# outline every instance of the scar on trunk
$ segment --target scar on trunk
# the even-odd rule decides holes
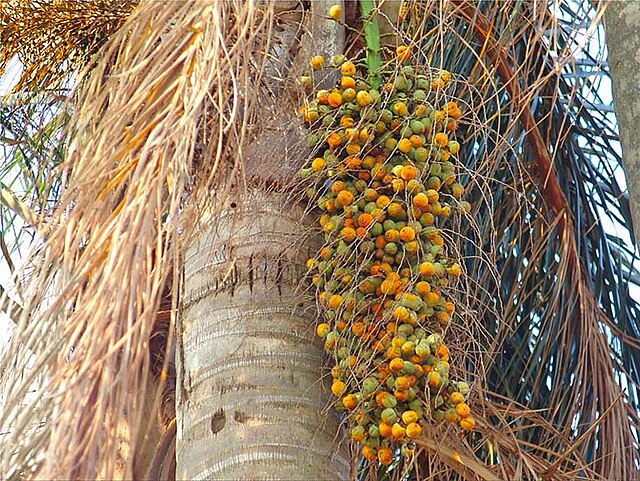
[[[219,432],[225,427],[226,421],[226,416],[222,408],[215,412],[211,419],[211,430],[213,434],[217,434]]]

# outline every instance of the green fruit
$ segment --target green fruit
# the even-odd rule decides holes
[[[395,255],[398,251],[398,247],[396,243],[390,242],[385,245],[384,249],[385,253],[389,254],[390,255]]]
[[[440,422],[444,421],[445,417],[445,413],[444,411],[440,409],[437,409],[432,412],[432,417],[436,422]]]
[[[383,224],[379,223],[380,222],[375,222],[371,227],[371,235],[375,237],[376,237],[383,234],[384,230]]]
[[[373,377],[367,377],[363,382],[362,386],[362,390],[365,395],[368,395],[372,393],[378,388],[379,384],[377,379]]]
[[[381,416],[382,421],[386,423],[391,425],[395,423],[398,419],[398,415],[397,414],[393,408],[387,408],[382,411]]]
[[[389,396],[385,396],[382,403],[383,403],[383,407],[388,408],[395,408],[397,405],[397,401],[395,397],[396,396],[390,395]],[[391,375],[389,378],[393,379],[392,378]]]
[[[410,125],[411,127],[412,132],[417,135],[423,134],[425,131],[425,127],[423,123],[417,120],[413,120]]]
[[[423,340],[417,344],[415,348],[415,350],[416,354],[422,358],[425,358],[430,355],[431,352],[428,343]]]
[[[413,99],[417,101],[425,101],[427,96],[425,91],[421,89],[418,89],[414,91],[413,95]]]
[[[416,368],[414,364],[412,362],[408,361],[404,361],[404,366],[402,370],[401,371],[402,374],[408,375],[412,374],[416,372]]]

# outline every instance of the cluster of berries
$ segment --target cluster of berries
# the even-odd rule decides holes
[[[442,338],[456,308],[446,292],[461,276],[461,265],[447,255],[441,227],[456,209],[469,212],[471,206],[461,199],[465,188],[456,181],[456,156],[461,148],[453,136],[462,113],[456,102],[445,100],[445,91],[452,77],[447,71],[419,73],[411,66],[401,64],[410,58],[408,47],[398,48],[396,69],[379,89],[357,71],[356,65],[343,56],[335,57],[333,67],[340,70],[341,80],[332,90],[320,90],[299,110],[310,128],[309,143],[313,153],[301,174],[309,183],[308,193],[322,212],[319,221],[326,245],[307,263],[324,314],[316,332],[324,341],[324,349],[334,356],[332,392],[338,399],[335,407],[349,416],[352,440],[362,443],[363,457],[386,465],[392,462],[394,449],[420,437],[427,419],[457,423],[463,430],[471,430],[476,424],[464,399],[469,390],[467,383],[450,380],[449,351]],[[313,70],[324,69],[324,59],[318,55],[311,60]],[[312,76],[304,76],[301,82],[312,92]]]

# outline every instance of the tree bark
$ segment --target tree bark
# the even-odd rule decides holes
[[[636,243],[640,243],[640,130],[638,126],[640,122],[640,84],[638,80],[640,76],[640,3],[635,0],[616,0],[608,4],[605,14],[606,37],[609,54],[609,66],[613,82],[614,104],[619,125],[623,156],[623,161],[628,187],[631,213],[633,221]]]
[[[178,390],[177,479],[272,479],[293,480],[348,479],[349,461],[337,438],[337,418],[329,411],[327,386],[321,379],[321,348],[314,334],[315,306],[301,287],[308,247],[300,245],[303,213],[302,207],[289,206],[285,195],[256,189],[245,192],[229,207],[206,222],[207,227],[187,250],[185,262],[185,287],[178,353]]]

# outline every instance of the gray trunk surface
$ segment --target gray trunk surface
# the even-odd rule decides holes
[[[222,479],[335,480],[348,478],[350,468],[346,451],[337,438],[337,420],[329,405],[329,391],[321,376],[322,351],[314,333],[314,322],[317,310],[302,282],[308,250],[301,246],[303,209],[287,205],[286,197],[280,194],[251,191],[206,223],[206,227],[187,251],[185,262],[185,287],[177,360],[178,372],[176,479]]]
[[[640,2],[636,0],[617,0],[609,3],[605,15],[607,44],[609,53],[609,65],[613,83],[615,109],[619,124],[623,155],[623,161],[627,182],[636,242],[640,244],[640,84]]]

